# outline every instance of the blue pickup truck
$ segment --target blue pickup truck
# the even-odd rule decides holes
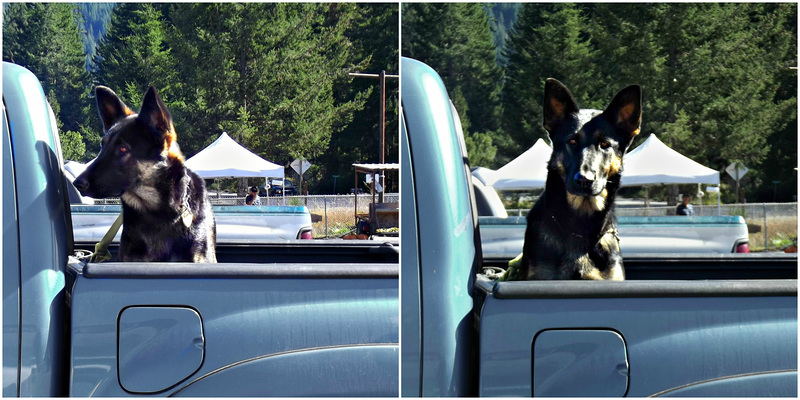
[[[282,396],[398,396],[399,348],[398,247],[383,243],[334,243],[302,239],[269,244],[243,240],[232,244],[217,243],[218,264],[86,262],[72,256],[75,247],[60,145],[53,114],[36,77],[24,68],[4,62],[2,122],[3,196],[3,395],[31,397],[68,396]]]
[[[633,396],[797,396],[797,258],[793,255],[751,254],[623,254],[628,281],[540,281],[494,282],[485,271],[503,268],[508,261],[482,257],[481,232],[464,139],[458,116],[436,71],[412,59],[401,60],[402,109],[401,128],[402,183],[401,268],[402,323],[401,396]]]

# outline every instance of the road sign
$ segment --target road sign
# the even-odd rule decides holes
[[[741,179],[749,170],[748,168],[741,164],[732,163],[726,168],[726,172],[733,178],[737,180]]]
[[[307,161],[308,160],[302,159],[302,165],[301,163],[301,159],[294,159],[296,160],[292,161],[290,165],[293,170],[300,175],[301,175],[301,165],[302,167],[302,173],[305,173],[309,169],[312,164]]]

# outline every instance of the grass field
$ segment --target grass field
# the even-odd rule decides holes
[[[781,251],[787,246],[797,239],[797,225],[798,221],[797,216],[788,216],[770,217],[768,216],[766,220],[767,247],[765,249],[765,239],[764,218],[752,218],[747,220],[748,226],[756,226],[760,228],[759,232],[749,234],[750,246],[751,252],[772,251]]]
[[[313,238],[340,237],[355,231],[355,221],[353,208],[327,208],[327,217],[324,209],[319,209],[309,210],[313,214],[322,215],[322,221],[312,223]],[[326,221],[327,223],[327,237],[326,234]]]

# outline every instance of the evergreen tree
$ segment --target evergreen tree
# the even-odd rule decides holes
[[[538,138],[548,139],[546,131],[542,127],[542,100],[544,92],[544,83],[547,78],[555,78],[567,85],[581,108],[602,108],[609,99],[602,99],[597,96],[604,84],[600,82],[596,63],[597,53],[588,36],[588,22],[578,5],[565,3],[543,5],[528,3],[523,5],[519,12],[517,24],[510,34],[506,50],[507,62],[505,83],[503,95],[505,131],[513,140],[508,147],[502,148],[499,158],[506,162],[522,153],[534,144]]]
[[[797,155],[774,150],[773,143],[796,144],[796,71],[787,68],[796,65],[796,6],[788,4],[713,4],[663,3],[659,4],[524,4],[507,44],[508,59],[503,97],[505,131],[520,144],[518,149],[501,147],[498,159],[516,156],[545,133],[541,126],[541,103],[543,80],[553,76],[568,85],[583,108],[602,108],[622,86],[633,83],[643,85],[644,93],[642,139],[653,132],[674,149],[705,165],[722,171],[730,162],[741,162],[751,168],[750,181],[762,188],[761,193],[773,194],[773,186],[764,171],[764,160],[777,155],[784,170],[792,170]],[[784,173],[782,181],[793,181]]]
[[[502,51],[508,38],[508,34],[515,24],[517,19],[517,13],[522,3],[492,3],[489,9],[490,17],[490,23],[493,34],[493,40],[496,50],[497,61],[499,65],[504,66],[507,60]]]
[[[108,23],[110,19],[115,3],[77,3],[76,5],[83,17],[83,22],[81,31],[86,57],[86,68],[90,73],[95,71],[94,59],[96,54],[98,40],[105,35]]]
[[[318,159],[317,163],[320,167],[317,186],[323,194],[333,189],[332,175],[337,175],[337,192],[348,193],[354,181],[353,162],[374,163],[379,161],[379,111],[380,103],[379,80],[374,78],[356,78],[337,87],[335,97],[345,99],[363,93],[367,94],[364,109],[356,114],[352,122],[344,129],[331,135],[330,150]],[[357,10],[359,15],[346,34],[353,44],[352,61],[368,60],[361,71],[355,72],[378,73],[383,70],[388,74],[399,74],[399,11],[396,4],[386,4],[358,4]],[[399,159],[398,108],[399,80],[386,78],[385,114],[385,162],[396,163]],[[386,181],[388,191],[397,191],[399,183],[396,175],[391,175]]]
[[[466,140],[472,150],[470,154],[471,164],[494,167],[495,142],[504,142],[499,120],[501,112],[499,98],[502,73],[496,63],[496,53],[487,13],[480,3],[446,3],[442,4],[426,3],[403,3],[403,55],[425,62],[437,71],[448,89],[451,99],[458,90],[464,99],[466,111],[457,109],[463,126],[469,126],[464,131]]]
[[[32,71],[39,79],[56,116],[57,124],[62,132],[85,132],[85,127],[88,123],[89,108],[87,104],[78,100],[86,98],[90,87],[88,75],[84,68],[85,57],[79,33],[79,25],[82,20],[80,15],[69,3],[12,3],[5,8],[3,26],[3,59],[23,66]],[[79,146],[71,154],[79,153]]]
[[[152,3],[123,3],[113,10],[107,34],[99,43],[95,77],[98,83],[110,87],[131,107],[136,108],[140,104],[142,96],[150,86],[156,86],[160,95],[168,105],[180,81],[175,73],[176,63],[166,42],[165,29],[161,12]]]
[[[356,22],[357,4],[282,4],[249,3],[245,4],[174,4],[170,10],[168,18],[172,24],[170,39],[174,53],[181,61],[177,68],[186,80],[184,95],[185,105],[175,108],[186,119],[196,151],[215,138],[221,130],[227,130],[237,141],[268,159],[289,162],[299,157],[313,160],[326,152],[332,135],[340,131],[353,121],[354,113],[363,108],[367,93],[358,93],[351,97],[337,96],[337,89],[350,84],[354,80],[347,73],[363,70],[366,60],[353,61],[351,56],[353,47],[345,32]],[[238,129],[246,120],[248,129]]]

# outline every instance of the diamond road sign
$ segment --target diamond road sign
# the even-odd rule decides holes
[[[301,169],[300,171],[301,164],[301,160],[299,159],[295,159],[295,160],[291,162],[290,166],[296,173],[301,174]],[[302,172],[305,173],[309,169],[312,164],[307,161],[308,160],[302,159]]]
[[[741,164],[738,165],[738,169],[736,163],[731,163],[726,169],[726,171],[729,175],[735,179],[741,179],[749,170],[748,168]],[[737,174],[737,169],[738,171],[738,177]]]

